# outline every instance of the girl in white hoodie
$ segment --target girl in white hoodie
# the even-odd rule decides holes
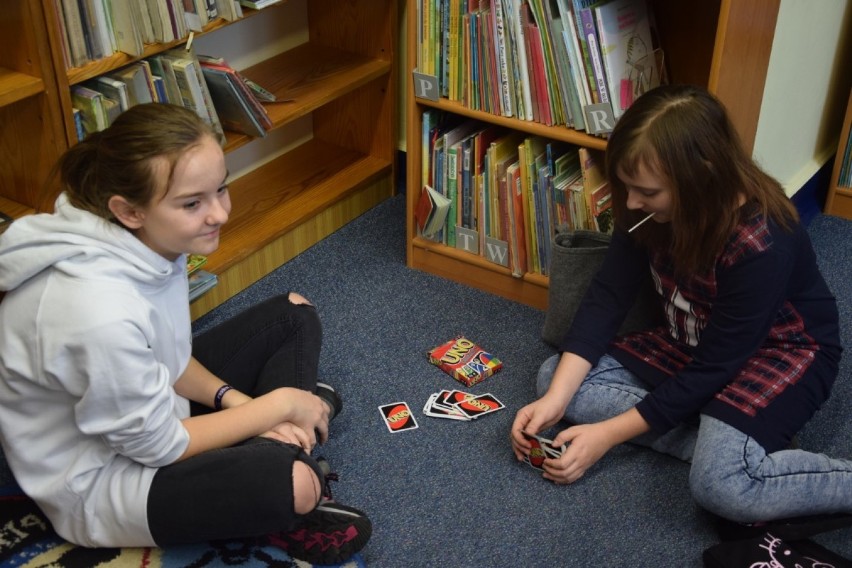
[[[264,535],[295,557],[322,564],[341,562],[361,548],[370,536],[371,526],[363,512],[323,499],[323,470],[309,452],[328,435],[328,421],[341,407],[334,390],[316,382],[322,331],[315,307],[296,292],[272,298],[195,339],[191,335],[185,255],[214,253],[231,208],[224,154],[212,131],[191,111],[174,105],[150,104],[129,108],[107,130],[90,135],[63,155],[57,167],[62,189],[53,212],[18,219],[0,238],[0,289],[7,292],[0,306],[0,440],[11,469],[24,492],[37,502],[60,536],[76,544],[93,547],[159,546]]]

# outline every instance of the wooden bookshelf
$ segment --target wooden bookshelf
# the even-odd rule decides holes
[[[696,84],[707,87],[725,103],[746,147],[750,151],[753,146],[780,0],[763,0],[752,2],[733,0],[710,0],[699,2],[684,2],[680,0],[650,0],[650,8],[654,14],[669,81]],[[407,147],[407,262],[410,267],[442,276],[541,309],[547,308],[548,279],[540,274],[526,274],[520,278],[512,276],[510,271],[475,255],[421,238],[416,235],[414,212],[420,192],[421,168],[421,115],[425,110],[433,108],[479,120],[485,125],[496,125],[553,140],[568,142],[594,149],[606,150],[606,141],[563,126],[548,127],[541,124],[475,111],[443,98],[435,101],[418,98],[410,88],[406,97]],[[417,64],[417,26],[418,0],[408,0],[406,35],[408,46],[406,69],[409,82]]]
[[[852,187],[840,185],[840,174],[852,131],[852,90],[850,93],[837,150],[828,192],[825,207],[825,213],[846,218],[852,220]]]
[[[0,210],[14,218],[40,210],[52,202],[51,196],[46,196],[44,190],[48,180],[50,167],[64,148],[64,134],[56,91],[55,75],[45,28],[41,2],[32,1],[5,2],[0,14],[0,156]]]
[[[261,60],[240,71],[277,95],[280,101],[267,106],[275,131],[293,123],[309,125],[308,140],[277,150],[231,182],[233,210],[228,224],[223,227],[219,250],[210,255],[205,269],[218,275],[219,285],[191,305],[192,317],[199,317],[376,204],[393,195],[396,143],[396,52],[398,33],[397,0],[288,0],[260,11],[244,9],[245,17],[231,23],[221,18],[211,21],[193,39],[212,38],[227,27],[229,35],[250,34],[267,18],[284,17],[296,12],[305,26],[297,33],[306,40],[268,53],[264,44]],[[58,188],[45,186],[49,171],[60,154],[77,142],[70,92],[71,86],[187,43],[187,38],[163,44],[146,44],[141,58],[118,53],[70,70],[65,68],[61,34],[53,0],[12,0],[0,15],[0,148],[5,160],[0,166],[0,210],[18,216],[36,211],[50,211]],[[242,134],[226,132],[225,154],[268,141],[274,133],[262,141]]]

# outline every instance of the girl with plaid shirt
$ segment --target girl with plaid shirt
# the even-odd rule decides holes
[[[744,151],[722,104],[706,90],[690,86],[661,86],[643,95],[620,118],[607,145],[607,172],[612,190],[615,226],[610,248],[555,356],[543,363],[538,375],[538,399],[517,412],[511,434],[514,453],[519,460],[531,450],[521,432],[537,433],[564,419],[575,425],[559,432],[553,443],[568,446],[561,457],[544,461],[544,477],[562,485],[576,481],[611,448],[629,440],[691,462],[690,488],[697,503],[719,516],[743,524],[810,515],[852,513],[852,460],[831,458],[801,450],[789,450],[792,439],[829,396],[841,356],[837,304],[820,273],[808,235],[779,183],[761,170]],[[659,297],[663,325],[619,337],[615,335],[649,271]]]

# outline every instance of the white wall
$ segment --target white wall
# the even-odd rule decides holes
[[[766,171],[778,179],[790,196],[797,191],[834,155],[852,80],[852,2],[848,0],[781,0],[756,136],[753,155]]]

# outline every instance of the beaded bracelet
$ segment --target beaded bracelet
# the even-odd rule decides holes
[[[217,391],[214,398],[214,406],[215,410],[222,410],[222,400],[224,396],[228,391],[233,389],[233,387],[227,384],[220,387]]]

